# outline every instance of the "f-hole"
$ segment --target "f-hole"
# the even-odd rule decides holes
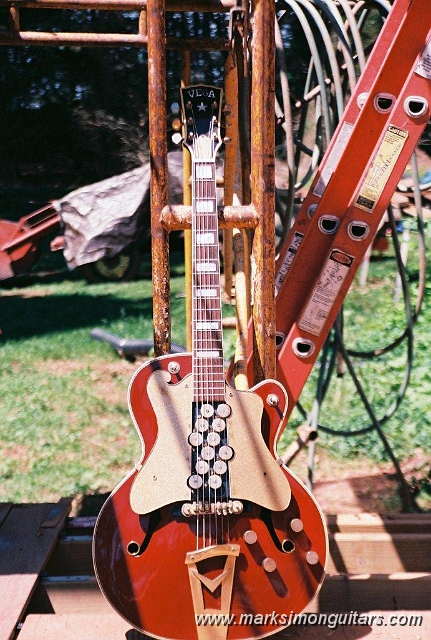
[[[289,539],[284,539],[282,543],[281,544],[282,551],[285,553],[292,553],[295,549],[295,545],[293,541]]]
[[[130,540],[127,544],[126,548],[128,554],[134,557],[139,557],[144,553],[148,546],[152,536],[156,528],[161,520],[161,514],[158,509],[150,514],[146,533],[144,540],[140,543],[135,540]],[[140,516],[140,521],[143,533],[145,532],[144,521],[145,516]]]

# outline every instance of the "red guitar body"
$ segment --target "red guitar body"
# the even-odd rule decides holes
[[[322,514],[309,492],[292,473],[280,465],[280,481],[290,483],[291,495],[288,507],[282,511],[271,511],[249,500],[245,501],[243,511],[222,516],[224,524],[222,533],[208,518],[206,537],[211,536],[214,545],[222,544],[223,555],[202,558],[196,550],[197,564],[193,565],[193,552],[200,534],[198,518],[183,516],[180,503],[170,503],[142,516],[131,508],[131,493],[139,475],[154,454],[163,429],[172,425],[160,424],[159,408],[148,399],[148,389],[153,375],[162,376],[168,395],[178,389],[180,397],[191,382],[191,354],[160,357],[139,369],[132,380],[129,391],[130,409],[143,444],[143,456],[136,468],[113,492],[101,510],[95,529],[93,553],[96,573],[102,592],[119,614],[138,630],[158,638],[185,640],[259,638],[281,630],[288,625],[290,616],[303,610],[315,596],[323,580],[327,549],[327,536]],[[254,395],[260,396],[262,407],[260,442],[275,459],[275,447],[286,406],[286,395],[279,382],[267,381],[248,391],[235,392],[242,399]],[[196,624],[200,614],[233,616],[213,626]],[[256,460],[246,460],[250,479],[259,472],[259,442]],[[198,582],[199,596],[191,587],[190,567],[206,578]],[[234,565],[226,565],[225,560],[230,548],[235,549]],[[223,574],[233,571],[233,583],[224,585]],[[175,469],[165,471],[175,483]],[[159,469],[163,468],[165,460],[158,460]],[[178,428],[172,439],[180,437]],[[235,457],[241,456],[241,451],[236,450]]]

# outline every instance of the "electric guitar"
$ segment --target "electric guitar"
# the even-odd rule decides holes
[[[276,449],[287,407],[287,393],[277,381],[266,380],[249,391],[238,391],[226,382],[223,354],[215,159],[220,143],[221,89],[200,85],[181,89],[185,144],[192,156],[193,353],[162,356],[140,366],[129,386],[129,408],[144,450],[138,464],[109,497],[101,511],[95,527],[93,553],[96,575],[106,599],[133,627],[152,637],[176,640],[237,640],[267,636],[288,626],[292,614],[299,613],[310,603],[323,581],[328,538],[323,517],[311,494],[277,457]]]

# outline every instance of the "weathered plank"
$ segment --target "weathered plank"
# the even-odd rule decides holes
[[[431,513],[425,514],[395,514],[359,513],[355,514],[351,514],[327,515],[327,521],[328,531],[331,533],[404,533],[428,533],[431,537]]]
[[[335,618],[326,617],[326,624],[313,624],[319,620],[318,615],[311,619],[312,625],[294,624],[288,628],[270,637],[276,640],[321,640],[326,637],[335,640],[357,640],[366,638],[370,640],[425,640],[431,636],[431,612],[427,611],[406,612],[402,611],[391,612],[369,611],[363,615],[356,612],[356,624],[340,624],[335,629]],[[29,615],[26,619],[18,640],[97,640],[143,640],[149,637],[133,631],[128,624],[117,615],[77,614],[68,615]],[[392,616],[397,616],[395,625]]]
[[[427,514],[404,517],[400,514],[394,519],[368,514],[358,514],[358,516],[331,516],[329,523],[329,548],[330,554],[327,569],[328,573],[365,573],[426,572],[431,572],[431,517]],[[92,528],[86,530],[86,535],[72,535],[61,538],[51,558],[47,570],[51,575],[93,574],[93,567],[91,553],[91,538]]]
[[[366,572],[372,574],[394,572],[406,572],[431,571],[431,533],[395,533],[377,532],[375,533],[336,533],[329,535],[330,560],[327,569],[331,573],[337,572],[353,574]]]
[[[132,640],[131,631],[131,626],[115,613],[104,614],[88,614],[84,613],[63,615],[47,614],[37,615],[39,614],[28,615],[19,635],[20,640],[101,640]],[[134,640],[142,640],[144,636],[134,633]]]
[[[33,504],[15,505],[9,510],[0,527],[0,640],[9,640],[14,635],[16,626],[25,610],[34,590],[38,576],[45,564],[56,542],[70,508],[70,501],[62,501],[58,504]],[[52,524],[55,518],[56,524]]]
[[[373,575],[368,574],[348,575],[333,575],[327,577],[317,598],[310,604],[309,611],[338,612],[356,610],[364,611],[378,607],[383,610],[389,611],[393,609],[414,610],[420,609],[425,610],[431,609],[431,573],[392,573]]]
[[[0,503],[0,527],[6,518],[10,511],[12,507],[12,503]]]
[[[376,607],[387,610],[394,608],[406,610],[431,609],[431,573],[395,573],[375,575],[364,574],[356,575],[331,575],[327,577],[318,595],[306,609],[310,612],[348,612],[352,610],[365,610]],[[88,576],[78,580],[70,578],[41,579],[32,602],[33,611],[50,613],[53,609],[57,614],[82,613],[112,613],[113,609],[104,598],[94,577]]]

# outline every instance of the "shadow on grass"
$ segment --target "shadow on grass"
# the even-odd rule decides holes
[[[11,340],[22,339],[59,332],[93,327],[102,323],[107,324],[121,320],[142,317],[152,318],[152,297],[144,297],[140,300],[128,299],[108,294],[94,295],[84,292],[50,296],[33,294],[27,297],[21,293],[4,297],[0,303],[0,314],[1,342]]]

